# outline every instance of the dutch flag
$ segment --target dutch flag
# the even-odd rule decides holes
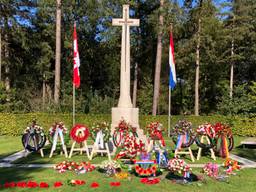
[[[174,45],[173,40],[172,33],[170,33],[170,39],[169,54],[169,58],[170,72],[169,81],[169,85],[171,89],[175,89],[174,88],[176,84],[176,72],[175,67],[174,52]]]

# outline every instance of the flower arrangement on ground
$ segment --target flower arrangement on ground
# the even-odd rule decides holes
[[[112,160],[107,160],[103,161],[100,165],[100,169],[101,169],[105,172],[106,176],[114,176],[116,173],[121,172],[121,167],[120,163],[116,162],[118,161]]]
[[[210,163],[212,162],[208,163],[203,167],[203,174],[204,172],[207,176],[215,178],[218,176],[219,169],[217,164],[215,163]]]
[[[185,178],[189,178],[190,176],[190,172],[192,171],[189,165],[186,164],[184,160],[176,158],[169,160],[168,164],[168,168],[172,173],[176,173],[180,174]]]
[[[111,125],[107,122],[103,121],[105,122],[100,122],[93,125],[91,129],[91,136],[93,140],[95,140],[97,136],[97,133],[101,131],[103,135],[104,144],[105,142],[106,144],[109,140],[111,136],[110,134],[111,130]]]
[[[79,174],[80,174],[93,171],[96,168],[89,162],[83,162],[79,163],[75,162],[64,161],[60,163],[55,165],[54,168],[56,170],[60,173],[63,173],[69,170],[70,171],[74,171]]]
[[[239,166],[238,163],[238,162],[234,160],[227,158],[229,159],[226,159],[224,163],[224,167],[227,168],[226,171],[227,174],[234,174],[233,171],[240,170],[241,168],[240,164]]]
[[[123,147],[120,152],[116,155],[116,159],[120,159],[124,157],[132,159],[136,158],[137,155],[142,152],[145,151],[145,144],[141,141],[143,140],[138,140],[136,137],[127,135],[129,136],[124,137],[126,138],[125,139]]]
[[[158,168],[156,162],[156,160],[151,160],[151,154],[146,152],[142,152],[140,155],[140,159],[138,160],[134,160],[135,166],[135,172],[140,176],[145,176],[149,177],[150,176],[156,176],[156,175]]]

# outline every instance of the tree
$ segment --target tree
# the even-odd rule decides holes
[[[59,104],[60,90],[60,85],[61,77],[60,79],[61,73],[61,0],[56,0],[56,43],[55,60],[55,76],[54,93],[54,100],[55,104]]]
[[[157,48],[156,61],[155,68],[154,85],[154,93],[153,100],[152,115],[156,116],[158,103],[159,98],[160,82],[161,73],[162,55],[162,46],[163,28],[163,23],[164,21],[163,14],[164,0],[160,0],[159,15],[159,28],[157,40]]]

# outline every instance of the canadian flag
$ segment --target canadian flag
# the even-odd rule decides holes
[[[74,43],[73,41],[74,51],[73,68],[73,85],[77,88],[81,87],[80,86],[80,74],[79,72],[80,62],[78,48],[77,34],[76,31],[76,23],[74,23],[74,30],[73,35]]]

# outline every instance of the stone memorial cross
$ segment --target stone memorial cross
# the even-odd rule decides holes
[[[139,19],[130,19],[129,16],[129,5],[123,5],[123,18],[113,19],[112,21],[112,25],[115,26],[122,26],[122,32],[121,53],[121,60],[120,81],[120,96],[119,98],[118,107],[132,108],[132,104],[130,94],[130,26],[139,26]]]

